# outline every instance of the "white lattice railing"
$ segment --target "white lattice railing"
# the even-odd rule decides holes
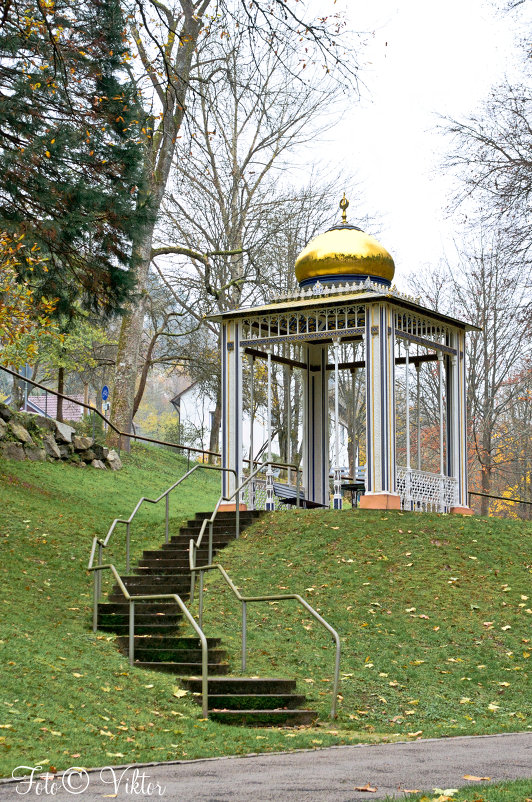
[[[397,466],[397,490],[401,498],[401,508],[407,510],[417,510],[431,512],[448,512],[450,507],[457,505],[457,482],[456,478],[413,469],[409,470],[405,467]]]
[[[243,502],[247,504],[248,509],[262,510],[266,510],[266,479],[254,479],[245,487],[243,494]],[[286,509],[287,505],[281,504],[279,498],[274,495],[274,510]]]

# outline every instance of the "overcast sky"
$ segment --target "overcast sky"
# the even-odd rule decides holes
[[[521,57],[515,45],[516,20],[510,16],[497,13],[492,3],[481,0],[448,0],[439,3],[427,0],[381,0],[361,3],[351,0],[338,0],[335,7],[346,10],[350,29],[368,32],[368,45],[361,50],[361,77],[364,83],[359,101],[349,100],[346,115],[327,136],[328,143],[319,149],[334,168],[344,164],[358,176],[367,207],[360,214],[376,212],[380,217],[379,238],[395,259],[398,287],[409,272],[418,270],[422,264],[437,263],[446,251],[451,252],[456,229],[444,216],[450,185],[450,177],[443,174],[440,164],[447,145],[445,138],[437,129],[439,114],[462,119],[477,108],[492,86],[506,75],[515,75]],[[356,223],[356,210],[350,208],[350,222]]]

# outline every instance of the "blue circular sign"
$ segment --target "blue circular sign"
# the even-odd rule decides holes
[[[108,399],[109,395],[109,389],[107,385],[104,385],[101,392],[101,396],[103,401],[105,401]]]

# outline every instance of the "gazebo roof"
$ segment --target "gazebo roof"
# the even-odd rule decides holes
[[[353,285],[348,285],[344,289],[336,287],[328,289],[324,287],[322,292],[317,293],[314,289],[300,291],[288,296],[279,296],[268,303],[253,307],[243,307],[214,315],[209,315],[208,319],[214,322],[221,322],[234,319],[264,316],[265,315],[330,308],[348,303],[373,304],[385,301],[403,309],[426,315],[437,321],[460,328],[466,331],[480,331],[478,327],[467,322],[441,313],[423,305],[416,299],[400,292],[393,287],[385,290],[372,282],[367,282],[358,289],[353,289]]]

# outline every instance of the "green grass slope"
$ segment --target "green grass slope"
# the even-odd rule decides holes
[[[530,684],[532,604],[532,525],[515,521],[420,514],[346,510],[340,513],[307,511],[278,514],[274,519],[264,518],[219,556],[243,595],[298,592],[341,634],[342,648],[339,717],[333,729],[411,737],[474,734],[532,729],[532,689]],[[248,670],[257,674],[281,672],[297,677],[325,721],[330,704],[334,653],[330,635],[295,602],[249,604]],[[240,644],[236,601],[219,577],[209,577],[207,589],[205,622],[207,631],[222,635],[232,646],[236,661]]]
[[[250,608],[248,673],[296,677],[323,717],[317,727],[299,730],[234,728],[201,719],[191,695],[182,696],[172,676],[130,667],[116,649],[113,635],[91,632],[92,577],[85,571],[92,537],[105,535],[113,518],[128,515],[141,495],[156,496],[186,471],[186,462],[165,450],[137,448],[117,474],[58,464],[0,462],[0,658],[3,672],[0,694],[0,774],[7,777],[20,764],[62,768],[201,757],[433,735],[528,729],[532,723],[528,675],[530,636],[530,579],[530,525],[503,521],[371,513],[286,513],[260,521],[219,558],[244,592],[300,591],[341,632],[343,649],[340,717],[336,723],[328,720],[334,650],[315,622],[292,607],[263,605]],[[205,623],[208,635],[222,634],[231,653],[235,674],[238,669],[240,609],[223,589],[219,577],[208,582]],[[212,509],[219,493],[218,474],[199,471],[171,501],[172,531],[197,510]],[[145,505],[132,527],[133,554],[164,539],[164,506]],[[105,558],[124,568],[123,527]]]

